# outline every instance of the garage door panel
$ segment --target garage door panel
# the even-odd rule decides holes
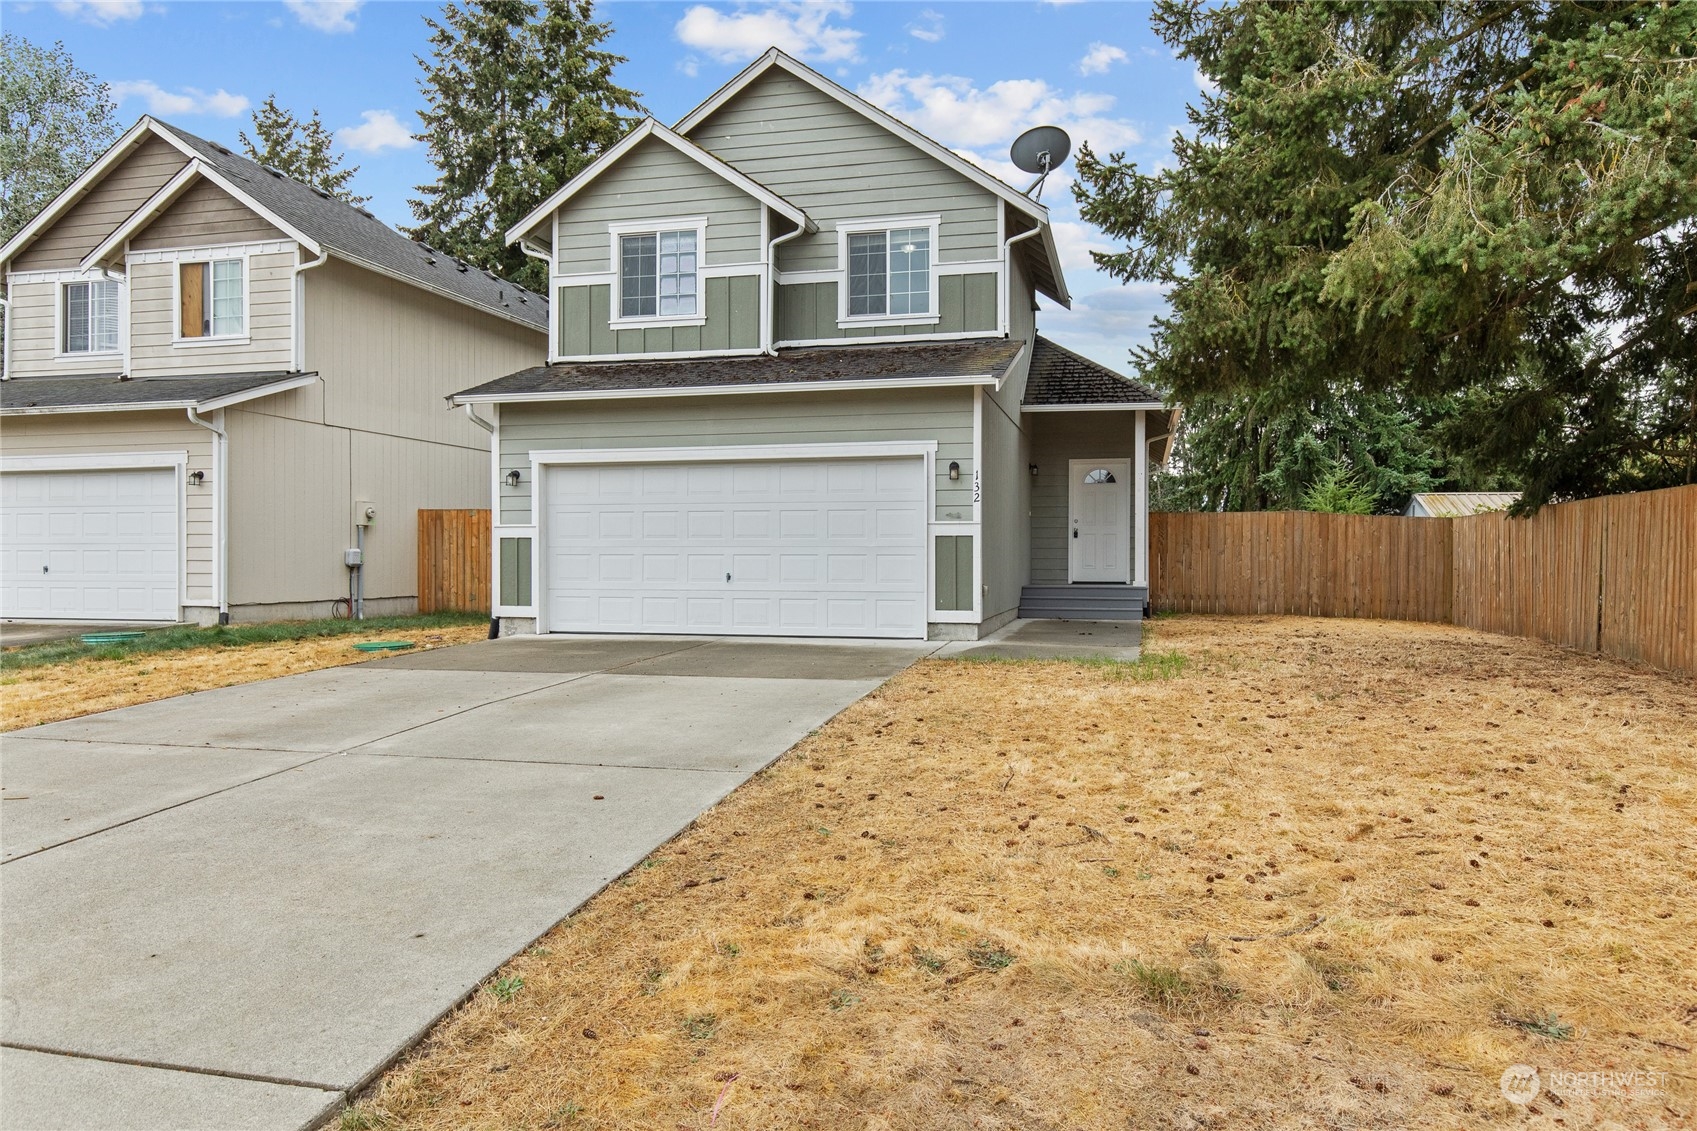
[[[925,621],[925,481],[923,460],[912,457],[552,468],[545,475],[547,627],[555,631],[624,631],[923,636]]]
[[[0,556],[0,615],[12,618],[46,618],[72,620],[175,620],[179,612],[181,523],[177,473],[168,467],[90,471],[13,472],[0,475],[0,500],[4,506],[5,553]]]

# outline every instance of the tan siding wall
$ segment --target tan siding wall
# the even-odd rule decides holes
[[[206,473],[206,484],[186,488],[187,580],[189,602],[213,602],[214,509],[212,433],[188,422],[182,411],[69,414],[33,417],[8,417],[0,426],[0,451],[9,456],[99,454],[141,452],[188,452],[187,471],[201,470]]]
[[[292,365],[292,281],[295,253],[291,251],[249,256],[247,287],[247,341],[204,345],[174,345],[173,340],[177,315],[174,279],[177,263],[134,263],[129,264],[131,359],[134,374],[141,376],[287,371]]]
[[[936,519],[971,521],[972,417],[970,388],[828,394],[737,395],[502,406],[501,418],[502,470],[519,469],[524,479],[517,489],[503,483],[499,522],[522,523],[530,521],[531,477],[529,454],[532,450],[926,440],[937,440]],[[961,463],[961,480],[949,482],[946,468],[952,459]]]
[[[187,158],[175,147],[157,137],[149,135],[128,158],[120,162],[93,189],[28,246],[8,268],[15,271],[75,268],[84,256],[187,164]]]
[[[708,219],[706,265],[755,262],[760,258],[760,203],[664,142],[649,138],[627,153],[620,161],[563,207],[560,224],[559,270],[566,273],[601,272],[613,269],[608,223],[705,215]]]
[[[939,261],[993,259],[1000,253],[996,243],[998,198],[962,175],[793,76],[773,68],[692,131],[692,140],[806,211],[820,227],[820,232],[779,245],[777,266],[788,271],[836,269],[838,220],[940,213]]]
[[[64,358],[56,357],[59,329],[56,319],[62,283],[52,282],[13,283],[10,288],[12,339],[10,347],[11,376],[65,376],[81,374],[110,374],[122,370],[122,354],[70,355]]]
[[[286,238],[283,233],[209,181],[199,180],[129,241],[132,249],[177,248],[264,241]]]
[[[232,605],[317,601],[329,602],[347,592],[347,572],[341,561],[341,550],[353,545],[350,484],[351,433],[243,409],[226,410],[230,462],[229,537],[229,572]]]

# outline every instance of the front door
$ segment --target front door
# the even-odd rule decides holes
[[[1069,580],[1073,582],[1128,583],[1130,579],[1130,460],[1071,460],[1070,465]]]

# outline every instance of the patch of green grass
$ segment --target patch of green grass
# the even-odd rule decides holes
[[[980,939],[968,948],[967,956],[974,966],[987,970],[999,970],[1007,968],[1015,961],[1015,956],[988,940]]]
[[[331,619],[264,622],[211,627],[179,626],[150,631],[138,639],[103,645],[85,645],[76,638],[21,647],[0,653],[0,670],[8,671],[40,667],[86,659],[117,660],[139,655],[209,648],[231,648],[260,644],[322,638],[377,631],[414,632],[488,622],[482,614],[442,613],[416,616],[368,618],[362,621]]]
[[[525,985],[523,979],[517,976],[504,976],[496,979],[489,987],[489,993],[502,1003],[511,1002]]]
[[[705,1040],[711,1038],[717,1030],[718,1020],[715,1014],[708,1013],[688,1017],[682,1022],[682,1027],[686,1035],[692,1040]]]
[[[339,1131],[370,1131],[377,1126],[377,1121],[371,1113],[358,1107],[346,1107],[341,1113],[338,1123]]]
[[[733,942],[721,942],[718,947],[719,952],[727,957],[735,958],[739,956],[741,952],[740,946]]]
[[[1211,961],[1201,963],[1201,977],[1188,976],[1176,967],[1159,964],[1149,964],[1133,959],[1115,965],[1113,969],[1133,982],[1143,997],[1152,1004],[1174,1012],[1195,1013],[1213,1005],[1223,1004],[1236,999],[1239,994],[1238,989],[1225,980],[1218,964]]]
[[[664,978],[669,971],[665,968],[654,967],[644,972],[641,992],[646,996],[650,996],[659,991]]]
[[[1519,1018],[1506,1015],[1500,1016],[1503,1022],[1536,1036],[1540,1036],[1553,1040],[1562,1041],[1570,1039],[1575,1031],[1573,1025],[1561,1021],[1556,1013],[1552,1011],[1543,1017]]]
[[[829,1001],[829,1007],[833,1012],[848,1008],[859,1003],[862,999],[845,988],[833,991]]]
[[[579,1105],[574,1102],[569,1102],[554,1110],[548,1117],[543,1126],[550,1128],[560,1127],[574,1119],[582,1110]]]
[[[946,959],[934,953],[917,949],[912,952],[913,961],[932,973],[939,973],[946,964]]]
[[[1165,680],[1182,676],[1189,662],[1188,657],[1176,651],[1157,652],[1143,651],[1136,660],[1123,660],[1106,657],[1009,657],[990,655],[965,655],[953,658],[953,662],[1016,665],[1074,665],[1094,669],[1110,679],[1145,682]]]

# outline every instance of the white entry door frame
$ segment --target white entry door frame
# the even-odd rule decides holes
[[[1077,583],[1130,583],[1132,570],[1131,553],[1132,467],[1129,458],[1091,460],[1069,459],[1069,508],[1068,539],[1069,582]]]

